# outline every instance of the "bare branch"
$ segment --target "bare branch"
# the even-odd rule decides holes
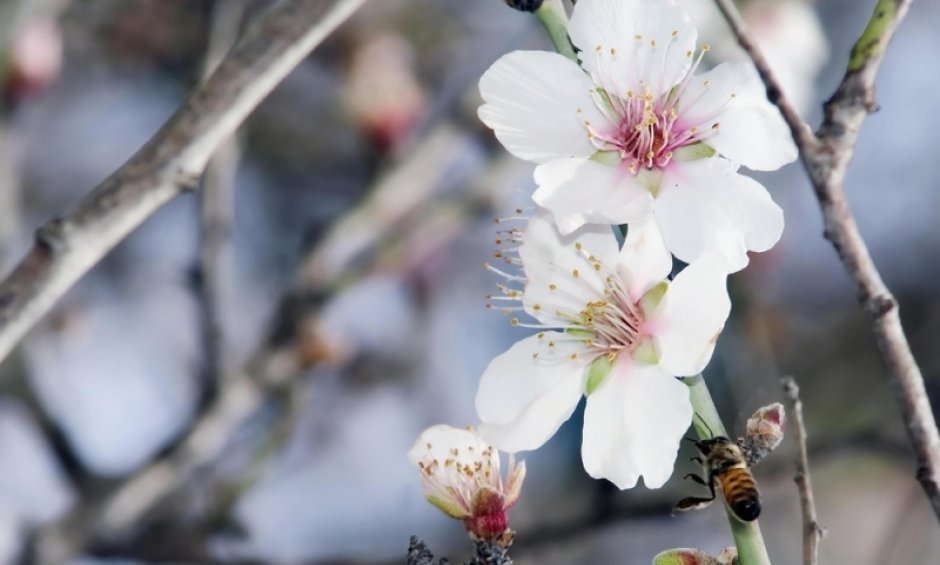
[[[809,471],[807,448],[807,436],[802,413],[802,403],[799,397],[799,388],[795,381],[792,377],[783,377],[782,382],[782,388],[789,405],[788,409],[793,423],[793,436],[798,445],[797,470],[795,481],[799,491],[801,508],[803,520],[803,565],[816,565],[819,541],[824,534],[824,530],[818,521]]]
[[[447,123],[440,125],[407,156],[378,180],[371,197],[334,224],[331,230],[299,264],[296,286],[287,290],[282,298],[282,314],[262,347],[253,356],[244,372],[233,374],[221,383],[220,392],[191,426],[185,437],[160,458],[103,493],[88,493],[64,520],[40,529],[34,544],[37,564],[62,563],[97,541],[124,541],[140,527],[160,503],[178,491],[197,472],[215,461],[226,447],[233,433],[266,403],[296,384],[292,377],[329,357],[328,346],[316,333],[319,309],[344,282],[367,269],[412,271],[458,236],[480,208],[489,205],[493,187],[505,184],[498,179],[512,172],[512,159],[507,157],[492,162],[486,174],[478,176],[465,201],[428,204],[446,173],[465,153],[468,136]],[[318,277],[311,276],[310,266],[354,224],[349,218],[359,218],[366,242],[321,265]],[[391,212],[374,202],[398,202],[409,190],[425,196]],[[288,410],[275,424],[274,436],[283,436],[292,426],[292,415]],[[360,254],[381,244],[381,252],[362,265]],[[410,176],[411,184],[402,182],[402,172],[419,170],[426,174]],[[249,469],[248,485],[256,469]]]
[[[193,188],[215,150],[244,120],[257,105],[308,53],[367,0],[338,0],[332,4],[318,0],[284,0],[272,8],[246,32],[208,80],[196,90],[161,130],[130,160],[90,193],[68,217],[51,221],[37,230],[35,246],[0,286],[0,360],[5,358],[22,337],[74,283],[129,233],[159,208],[178,195]]]
[[[874,80],[886,48],[911,4],[911,0],[878,0],[873,15],[854,48],[843,80],[826,104],[824,121],[812,141],[802,133],[802,122],[796,120],[782,97],[775,100],[788,122],[800,151],[802,161],[811,179],[823,216],[826,237],[832,244],[856,287],[859,302],[870,317],[876,339],[891,380],[917,461],[917,476],[936,514],[940,519],[940,437],[925,388],[922,374],[912,353],[901,323],[897,302],[883,281],[861,236],[845,195],[843,184],[862,122],[869,113],[875,110]],[[760,68],[763,60],[740,21],[740,17],[728,0],[715,0],[728,18],[739,42]],[[764,62],[762,74],[776,85]]]
[[[225,309],[226,290],[225,283],[231,263],[231,236],[235,178],[241,155],[241,143],[236,133],[223,142],[209,161],[203,181],[200,202],[200,250],[198,272],[197,292],[202,312],[201,328],[204,359],[202,386],[202,402],[208,401],[217,390],[226,370],[222,313]],[[207,77],[214,70],[237,39],[246,7],[244,0],[213,1],[209,18],[209,33],[204,72]]]

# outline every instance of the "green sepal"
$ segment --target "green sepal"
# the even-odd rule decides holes
[[[433,495],[427,495],[426,498],[427,501],[450,517],[457,519],[464,519],[468,514],[465,510],[455,503]]]
[[[611,354],[604,354],[595,359],[591,364],[589,369],[585,386],[585,391],[586,395],[592,394],[603,381],[611,371],[615,355]]]
[[[715,149],[709,145],[703,142],[697,143],[681,147],[677,149],[673,152],[673,159],[677,161],[684,162],[698,160],[713,157],[718,153]]]
[[[644,167],[640,169],[636,176],[637,179],[646,190],[655,198],[656,198],[661,187],[663,172],[661,169],[648,169]]]
[[[596,151],[589,159],[598,163],[611,166],[615,166],[622,161],[619,151]]]
[[[644,313],[647,317],[654,311],[661,301],[665,294],[669,286],[669,281],[662,281],[650,288],[640,299],[639,303]]]
[[[660,354],[654,340],[651,338],[646,338],[633,350],[633,358],[638,361],[649,364],[657,364],[660,360]]]
[[[590,331],[577,328],[566,328],[564,333],[583,339],[592,339],[595,335]]]
[[[608,93],[604,88],[599,87],[595,89],[605,109],[612,115],[616,115],[617,113],[614,108],[612,102]]]

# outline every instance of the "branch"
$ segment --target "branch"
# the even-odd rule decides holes
[[[468,137],[458,133],[452,125],[443,124],[378,181],[369,198],[339,220],[299,264],[295,286],[282,295],[280,313],[263,346],[254,354],[245,371],[222,381],[219,393],[191,425],[180,443],[170,447],[163,456],[110,488],[106,493],[86,493],[67,518],[40,529],[34,545],[37,564],[62,563],[98,542],[123,542],[140,529],[155,508],[181,489],[199,471],[216,461],[240,426],[268,402],[294,385],[293,376],[315,366],[330,354],[317,331],[319,311],[324,302],[356,276],[372,270],[414,271],[460,234],[473,219],[475,211],[490,204],[492,187],[505,185],[503,177],[511,172],[509,157],[495,161],[486,173],[477,177],[466,200],[455,203],[428,204],[441,180],[465,153]],[[325,253],[361,221],[366,243],[360,241],[338,255]],[[281,436],[292,428],[291,414],[286,412],[275,424],[274,436]],[[367,261],[359,261],[368,250],[381,247],[381,252]],[[402,208],[376,205],[381,202],[402,204]],[[250,483],[257,469],[249,469],[246,484]],[[419,175],[405,175],[409,171],[425,171]],[[237,499],[233,498],[224,503],[231,506]],[[407,198],[413,192],[423,197]],[[228,492],[235,498],[240,491]]]
[[[782,388],[789,405],[788,410],[793,426],[793,434],[798,446],[797,469],[795,480],[800,496],[800,501],[803,519],[803,559],[804,565],[816,565],[817,559],[819,542],[824,534],[824,530],[818,522],[808,465],[807,442],[807,436],[802,414],[802,405],[799,395],[799,388],[792,377],[784,377],[782,381]]]
[[[202,312],[201,327],[204,357],[201,401],[203,405],[217,392],[220,380],[225,376],[224,322],[222,317],[226,304],[225,282],[231,265],[231,233],[233,217],[235,179],[241,156],[241,144],[237,135],[232,135],[218,147],[207,166],[203,182],[200,202],[200,249],[196,289]],[[237,39],[246,7],[244,0],[216,0],[211,6],[204,73],[208,77]]]
[[[211,76],[137,154],[89,194],[69,216],[49,222],[37,230],[35,245],[0,287],[0,360],[4,359],[23,336],[75,282],[136,227],[175,196],[194,188],[210,157],[278,83],[318,44],[367,0],[339,0],[331,4],[316,0],[283,0],[272,8],[245,33]]]
[[[810,177],[822,212],[826,238],[830,240],[856,288],[859,302],[870,317],[874,333],[893,386],[917,461],[917,477],[936,514],[940,519],[940,437],[925,388],[922,374],[912,353],[901,323],[897,302],[883,281],[861,236],[845,195],[843,183],[862,122],[868,114],[877,108],[874,96],[874,81],[886,47],[909,8],[911,0],[878,0],[871,19],[854,47],[842,82],[824,106],[824,120],[816,135],[811,138],[803,134],[803,124],[789,109],[783,97],[775,99],[794,135],[804,165]],[[729,0],[715,0],[728,18],[739,42],[760,68],[763,59],[740,22],[740,18]],[[777,84],[764,63],[762,74],[770,87]]]

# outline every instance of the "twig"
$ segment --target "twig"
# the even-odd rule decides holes
[[[842,82],[824,106],[824,121],[813,139],[802,133],[804,125],[791,111],[782,94],[775,101],[790,126],[822,211],[826,237],[832,244],[856,287],[859,302],[871,318],[874,333],[893,386],[917,461],[916,475],[936,514],[940,519],[940,437],[925,388],[922,374],[912,353],[902,326],[897,302],[883,281],[859,231],[845,195],[843,184],[862,122],[868,114],[877,109],[874,96],[874,80],[886,47],[909,8],[911,0],[878,0],[871,19],[854,47]],[[715,0],[727,16],[740,43],[759,67],[763,58],[740,23],[740,19],[729,0]],[[761,74],[769,86],[778,85],[765,64]]]
[[[789,405],[788,410],[793,425],[792,430],[794,438],[798,445],[797,470],[795,481],[799,491],[803,522],[803,565],[813,565],[817,564],[818,546],[821,538],[824,534],[824,530],[818,521],[809,471],[807,448],[807,436],[802,413],[802,403],[799,397],[799,388],[795,381],[792,377],[783,377],[782,382],[782,388]]]
[[[217,391],[220,381],[225,373],[224,326],[222,314],[225,310],[226,289],[225,284],[231,261],[231,236],[235,178],[241,155],[241,143],[236,133],[224,141],[209,161],[203,181],[200,202],[201,241],[197,282],[197,290],[202,312],[202,337],[204,356],[204,366],[201,404],[205,405]],[[212,5],[209,17],[209,37],[206,51],[205,72],[206,77],[214,70],[237,39],[245,8],[244,0],[228,0],[224,2],[216,0]]]
[[[235,130],[262,99],[333,30],[367,0],[337,0],[334,4],[317,0],[282,0],[250,27],[208,80],[199,87],[169,121],[134,157],[85,197],[74,212],[65,218],[51,221],[37,230],[35,244],[30,252],[0,286],[0,360],[4,359],[23,336],[75,282],[129,233],[163,205],[183,192],[193,189],[213,152]]]

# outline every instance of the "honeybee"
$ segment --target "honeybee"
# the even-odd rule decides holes
[[[675,511],[685,511],[708,506],[717,498],[716,482],[722,492],[726,505],[734,516],[742,521],[748,522],[757,519],[761,510],[758,488],[743,451],[735,442],[724,436],[716,436],[711,438],[694,442],[702,456],[691,458],[704,466],[706,479],[693,473],[684,476],[710,489],[710,497],[688,497],[681,500],[675,506]]]

